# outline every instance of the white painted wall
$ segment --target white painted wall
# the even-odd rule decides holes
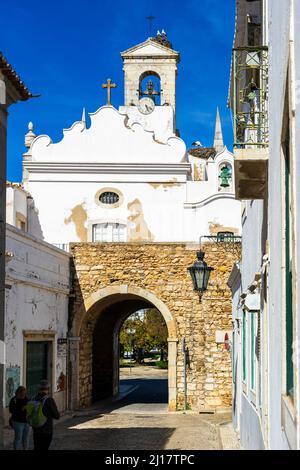
[[[267,219],[264,220],[264,200],[255,200],[253,201],[245,201],[245,207],[242,214],[242,231],[243,235],[242,254],[242,269],[243,291],[246,291],[253,282],[255,277],[255,274],[260,272],[262,263],[262,258],[265,253],[265,242],[266,236],[262,236],[266,231]]]
[[[34,200],[28,192],[24,190],[20,184],[7,182],[6,189],[6,222],[18,228],[21,228],[20,221],[24,222],[24,231],[29,233],[43,240],[43,235],[40,224],[38,212],[35,206]]]
[[[226,149],[213,160],[204,163],[207,167],[208,181],[192,181],[192,171],[184,142],[173,134],[163,143],[156,138],[156,132],[145,131],[142,126],[129,120],[122,114],[112,107],[106,106],[91,115],[91,127],[87,130],[84,123],[76,122],[69,130],[65,130],[63,141],[53,144],[48,136],[39,136],[33,142],[24,162],[24,185],[34,198],[39,213],[40,221],[45,239],[54,244],[81,241],[91,241],[89,228],[93,223],[108,222],[127,223],[128,240],[151,241],[198,241],[200,236],[210,234],[209,223],[214,222],[226,227],[235,227],[235,233],[240,233],[240,203],[234,200],[233,190],[224,192],[218,190],[218,174],[220,162],[227,161],[233,165],[233,155]],[[100,205],[95,198],[97,193],[107,187],[121,194],[123,202],[118,207],[106,208]],[[141,221],[144,228],[137,234]],[[157,121],[156,128],[160,127]]]
[[[283,242],[285,236],[283,229],[284,213],[283,209],[284,191],[282,185],[283,172],[282,159],[281,140],[288,61],[290,55],[290,68],[291,74],[289,82],[291,89],[291,99],[290,106],[298,120],[291,114],[291,125],[294,153],[292,157],[296,163],[296,179],[299,172],[297,163],[300,143],[299,134],[296,130],[297,125],[299,129],[299,119],[298,115],[300,110],[298,92],[298,85],[300,77],[299,40],[295,49],[292,44],[294,40],[293,29],[295,30],[295,39],[298,35],[300,18],[300,11],[298,2],[286,0],[281,1],[277,0],[269,3],[270,25],[269,29],[270,45],[270,154],[269,187],[269,222],[270,258],[269,349],[270,374],[269,415],[270,441],[270,447],[274,449],[288,447],[287,436],[291,447],[299,446],[299,382],[295,382],[296,396],[294,413],[298,424],[293,430],[282,422],[282,411],[283,403],[282,396],[285,392],[285,376],[284,371],[285,359],[284,352],[285,310],[283,305],[285,274],[282,269],[284,265]],[[298,220],[299,206],[299,186],[295,181],[295,205],[294,210],[295,220]],[[299,340],[299,302],[296,298],[295,324],[296,340]],[[299,381],[299,354],[295,354],[295,363],[296,375]],[[299,242],[296,234],[295,252],[298,262],[299,258]],[[295,292],[300,292],[297,279]],[[296,9],[293,13],[293,3]]]
[[[300,192],[298,182],[299,177],[298,158],[300,150],[300,122],[299,118],[300,108],[299,94],[300,72],[300,39],[298,34],[300,23],[300,6],[297,0],[273,0],[264,2],[264,27],[263,36],[268,41],[269,49],[269,165],[268,196],[264,210],[263,201],[247,202],[243,218],[243,243],[241,293],[246,293],[248,288],[263,265],[262,257],[266,250],[264,243],[267,229],[269,252],[267,308],[263,313],[262,328],[262,409],[260,410],[243,389],[241,379],[238,388],[240,395],[240,406],[237,411],[241,416],[234,414],[235,427],[240,430],[241,441],[244,448],[253,449],[265,447],[274,450],[281,449],[300,448],[299,408],[300,404],[299,359],[299,335],[300,315],[298,297],[299,289],[298,268],[300,260],[300,249],[298,241],[299,225]],[[295,395],[294,404],[286,399],[285,372],[286,357],[285,346],[286,313],[285,306],[285,256],[284,252],[285,238],[284,222],[285,218],[284,207],[284,169],[281,142],[284,118],[284,106],[288,67],[290,71],[288,83],[290,91],[290,122],[292,149],[291,158],[295,161],[293,216],[296,225],[294,242],[292,246],[296,272],[294,276],[295,286],[295,317],[294,342]],[[233,292],[233,308],[238,309],[236,298],[239,294]],[[244,0],[238,0],[239,8]],[[242,25],[242,19],[238,19],[238,25]],[[261,307],[264,302],[261,295]],[[233,310],[233,319],[237,313]]]
[[[151,131],[155,130],[155,137],[158,141],[166,143],[168,139],[173,133],[175,136],[175,120],[174,111],[172,106],[156,106],[154,110],[151,114],[147,115],[142,114],[136,106],[120,106],[119,111],[120,113],[128,115],[129,118],[128,123],[129,126],[136,122],[140,123],[146,131]]]
[[[10,225],[7,225],[6,234],[6,249],[14,256],[6,265],[6,301],[5,324],[5,341],[6,347],[5,368],[20,366],[20,384],[25,385],[26,373],[24,367],[24,331],[39,332],[43,331],[55,332],[54,340],[53,373],[53,393],[60,409],[66,409],[66,390],[57,392],[57,382],[61,372],[66,376],[66,357],[58,357],[56,344],[58,338],[66,338],[67,334],[69,280],[69,255],[62,251]]]
[[[300,168],[298,163],[298,159],[300,154],[300,119],[299,115],[300,111],[300,97],[299,93],[300,75],[300,38],[298,33],[300,25],[300,3],[294,0],[294,15],[292,23],[294,31],[294,47],[293,56],[294,68],[293,72],[294,88],[294,92],[293,101],[295,109],[294,124],[294,146],[296,164],[295,173],[295,180],[299,182],[300,174]],[[295,204],[296,218],[296,235],[295,256],[297,269],[297,273],[300,265],[300,248],[299,244],[300,222],[299,218],[300,204],[300,193],[299,184],[296,184]],[[298,348],[295,356],[296,368],[295,386],[296,392],[296,421],[300,424],[300,360],[299,347]],[[297,296],[297,307],[295,316],[296,324],[296,340],[298,345],[299,346],[300,334],[300,322],[299,291],[299,272],[298,275],[296,288]],[[298,423],[297,431],[297,448],[300,449],[300,432],[299,425]]]
[[[228,284],[232,292],[232,309],[233,331],[231,352],[232,362],[232,375],[233,379],[232,386],[232,410],[233,424],[236,431],[240,432],[241,401],[242,391],[242,327],[241,323],[242,313],[240,306],[240,297],[242,293],[241,286],[241,262],[236,262],[229,277]]]

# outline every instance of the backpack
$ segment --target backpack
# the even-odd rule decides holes
[[[48,418],[44,415],[43,410],[43,408],[44,404],[48,397],[46,396],[41,400],[31,399],[25,407],[25,408],[27,412],[27,423],[34,428],[39,428],[43,426],[46,422]]]

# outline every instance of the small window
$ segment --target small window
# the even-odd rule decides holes
[[[117,193],[110,191],[106,191],[102,193],[101,193],[99,197],[99,201],[103,204],[109,204],[107,205],[114,204],[115,204],[119,202],[119,196]]]

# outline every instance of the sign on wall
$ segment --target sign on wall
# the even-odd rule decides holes
[[[58,338],[57,341],[57,357],[66,357],[67,355],[67,338]]]

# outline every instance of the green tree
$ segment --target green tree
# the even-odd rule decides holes
[[[165,321],[160,312],[156,309],[152,308],[153,309],[147,309],[145,313],[145,324],[148,337],[148,340],[151,345],[151,349],[156,348],[160,350],[161,360],[165,360],[167,357],[167,341],[168,333]]]
[[[143,362],[144,356],[144,352],[148,352],[153,349],[160,349],[161,360],[165,360],[167,356],[167,328],[164,320],[158,309],[152,308],[137,312],[131,315],[124,323],[120,331],[120,348],[127,352],[133,352],[138,363]]]
[[[147,336],[145,329],[144,318],[144,314],[141,312],[136,312],[129,317],[124,323],[120,331],[120,348],[124,348],[124,351],[133,353],[138,363],[142,363],[144,358],[144,351],[148,349]]]

